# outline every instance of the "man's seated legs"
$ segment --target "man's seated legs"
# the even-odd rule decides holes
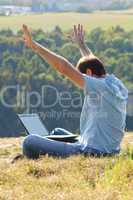
[[[26,137],[23,143],[23,153],[26,157],[30,158],[35,159],[39,158],[40,155],[45,155],[47,154],[51,156],[66,157],[72,155],[76,155],[82,153],[81,146],[80,144],[76,143],[68,143],[51,140],[44,137],[43,137],[36,135],[30,135]]]

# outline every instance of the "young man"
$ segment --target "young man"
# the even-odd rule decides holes
[[[74,41],[79,45],[82,55],[83,56],[78,63],[76,68],[67,60],[44,47],[32,40],[32,38],[27,26],[23,25],[24,39],[25,45],[33,50],[37,54],[39,55],[45,60],[56,70],[67,77],[75,84],[79,87],[84,90],[85,98],[80,120],[80,138],[78,142],[74,143],[67,143],[56,141],[51,140],[35,135],[31,135],[26,137],[23,143],[23,154],[30,158],[37,158],[41,155],[49,154],[55,156],[61,156],[61,157],[79,154],[96,155],[98,156],[103,155],[110,155],[119,153],[120,149],[120,144],[124,134],[125,123],[126,117],[126,107],[128,95],[128,92],[122,82],[113,75],[107,75],[104,66],[100,59],[98,59],[84,43],[84,33],[82,25],[74,26],[73,37]]]

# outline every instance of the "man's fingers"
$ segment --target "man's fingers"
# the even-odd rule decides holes
[[[78,24],[78,31],[80,31],[80,24]]]
[[[81,33],[83,33],[83,25],[81,25]]]
[[[26,34],[27,31],[28,33],[27,26],[23,24],[23,30]]]
[[[83,34],[83,28],[82,24],[79,24],[79,33],[81,37]]]
[[[30,38],[30,33],[27,26],[23,24],[23,30],[24,34],[28,35]]]
[[[23,25],[23,30],[29,32],[28,29],[28,28],[24,23]]]
[[[23,29],[26,29],[27,26],[24,24],[23,25]]]
[[[83,32],[83,27],[80,23],[78,26],[78,33],[79,37],[81,37]]]
[[[81,34],[82,30],[82,25],[80,23],[78,26],[78,30]]]
[[[84,41],[85,31],[84,33],[83,25],[81,24],[77,24],[79,25],[74,25],[73,32],[73,37],[74,41],[76,41],[77,43],[81,43],[79,42]]]
[[[75,24],[74,27],[74,34],[77,35],[77,28]]]
[[[83,25],[80,25],[80,32],[82,40],[84,40],[85,35],[85,31],[84,30]]]

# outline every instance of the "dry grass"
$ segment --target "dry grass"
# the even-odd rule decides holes
[[[13,164],[10,163],[10,159],[11,159],[13,155],[20,151],[20,145],[23,138],[15,139],[0,139],[0,200],[55,200],[59,199],[64,200],[109,200],[133,200],[133,134],[126,135],[122,145],[122,155],[118,157],[107,158],[103,158],[99,159],[80,156],[75,156],[65,159],[59,159],[46,156],[39,159],[40,160],[35,161],[24,159],[20,160]]]
[[[0,17],[0,29],[5,28],[10,28],[14,30],[16,30],[20,29],[23,23],[27,24],[31,27],[35,29],[41,28],[45,31],[53,29],[56,25],[59,25],[63,30],[67,30],[72,28],[74,24],[76,24],[80,23],[84,25],[86,30],[90,31],[91,30],[97,27],[101,27],[104,29],[110,28],[108,27],[119,25],[127,30],[132,30],[133,14],[133,13],[128,11],[126,12],[116,12],[118,13],[112,12],[98,12],[89,14],[71,13],[50,13],[42,14],[18,16]]]

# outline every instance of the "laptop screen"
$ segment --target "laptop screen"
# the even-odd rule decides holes
[[[30,134],[35,134],[43,136],[45,136],[49,135],[49,133],[47,129],[42,122],[37,114],[20,114],[22,115],[18,115],[21,121],[28,132]]]

